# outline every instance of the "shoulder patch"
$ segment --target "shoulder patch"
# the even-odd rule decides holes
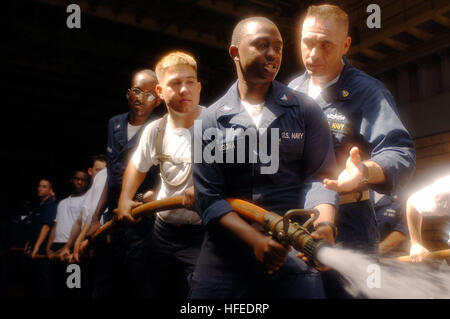
[[[233,108],[226,105],[225,105],[221,107],[220,106],[219,111],[220,111],[224,113],[227,113],[231,111],[232,109]]]
[[[291,97],[285,94],[283,94],[283,96],[279,99],[284,102],[288,102],[290,98]]]
[[[341,93],[342,93],[342,97],[346,98],[350,95],[349,91],[348,91],[344,89]]]

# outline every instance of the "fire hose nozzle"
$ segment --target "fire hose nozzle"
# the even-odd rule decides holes
[[[319,250],[324,247],[331,247],[330,243],[324,240],[316,240],[312,238],[310,230],[313,226],[314,221],[319,217],[320,212],[317,210],[293,209],[287,212],[283,217],[283,224],[282,231],[278,233],[278,235],[280,242],[286,242],[293,246],[297,250],[303,252],[313,266],[324,266],[317,258]],[[291,221],[292,216],[310,216],[310,218],[302,225]]]
[[[290,245],[298,251],[304,253],[314,266],[322,266],[318,258],[318,252],[324,247],[331,247],[331,244],[323,240],[316,241],[311,235],[310,229],[312,230],[314,221],[316,221],[320,213],[318,210],[296,209],[289,210],[282,216],[274,212],[270,212],[254,204],[238,199],[226,199],[235,211],[248,220],[259,224],[276,240],[286,246]],[[292,220],[292,216],[298,216],[309,217],[309,219],[302,225]]]
[[[324,240],[319,240],[317,241],[310,237],[310,240],[307,240],[303,247],[303,252],[308,259],[311,263],[313,267],[322,267],[327,266],[322,264],[318,258],[318,254],[321,249],[325,247],[332,247],[332,245],[328,242]]]

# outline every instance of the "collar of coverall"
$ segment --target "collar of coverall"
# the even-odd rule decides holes
[[[276,81],[272,81],[270,88],[265,100],[260,126],[263,127],[267,127],[277,118],[283,115],[286,111],[285,107],[298,104],[296,98],[293,98],[293,94],[292,90]],[[253,123],[241,102],[238,92],[238,81],[236,81],[227,92],[222,101],[221,105],[218,109],[216,116],[218,121],[225,120],[229,120],[229,124],[234,124],[246,127],[252,126]]]
[[[340,76],[337,82],[330,86],[324,89],[323,90],[320,95],[327,101],[338,100],[346,101],[347,100],[351,100],[352,96],[352,90],[348,86],[346,82],[347,76],[351,71],[353,67],[345,56],[342,58],[344,63],[344,67],[341,72]],[[302,82],[297,86],[301,88],[301,92],[307,94],[308,87],[308,83],[310,79],[310,75],[305,70]]]

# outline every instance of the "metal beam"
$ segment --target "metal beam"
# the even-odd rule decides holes
[[[450,47],[450,33],[443,34],[432,39],[424,47],[423,42],[410,47],[409,46],[407,51],[400,52],[394,55],[390,55],[386,60],[366,66],[364,70],[371,75],[378,74],[383,72],[416,60],[422,57],[433,53],[438,52],[443,49]]]
[[[147,17],[143,17],[137,20],[136,17],[137,12],[127,9],[127,11],[114,12],[114,9],[110,6],[103,3],[99,3],[95,11],[91,10],[88,0],[81,0],[77,2],[80,5],[82,14],[86,14],[97,17],[134,26],[135,27],[151,31],[162,32],[167,35],[201,44],[210,47],[221,49],[227,49],[228,43],[223,39],[219,39],[213,34],[208,34],[202,33],[199,35],[199,30],[186,27],[180,29],[174,25],[170,25],[162,30],[160,25],[157,20]],[[63,0],[39,0],[39,2],[60,7],[65,7],[67,3]]]
[[[416,27],[411,27],[405,31],[411,34],[417,38],[423,41],[424,41],[428,40],[432,38],[432,35],[429,33]]]
[[[368,57],[377,61],[380,61],[384,59],[385,57],[386,56],[382,54],[371,49],[364,49],[360,51],[362,54],[368,56]]]
[[[398,51],[402,51],[406,50],[408,46],[405,44],[399,41],[395,40],[391,38],[386,38],[381,41],[381,42],[390,47]]]
[[[375,35],[364,40],[359,44],[354,46],[350,49],[349,56],[353,55],[378,43],[383,41],[384,39],[391,38],[394,36],[403,32],[407,32],[412,34],[420,39],[425,40],[431,39],[432,35],[424,31],[417,28],[417,24],[418,25],[436,17],[441,16],[445,14],[450,11],[450,4],[437,9],[431,9],[404,22],[396,25],[392,27],[383,29]]]
[[[434,22],[435,21],[439,24],[449,29],[450,29],[450,19],[446,17],[441,15],[438,15],[433,18]]]
[[[223,14],[234,17],[240,19],[251,16],[255,16],[255,14],[266,14],[271,10],[271,14],[275,15],[272,18],[279,28],[287,30],[296,28],[296,23],[293,24],[291,19],[280,17],[279,18],[280,10],[275,9],[278,8],[274,5],[270,5],[275,8],[268,8],[266,2],[265,9],[261,10],[255,10],[257,6],[249,6],[248,4],[240,3],[239,5],[239,9],[235,8],[234,1],[228,1],[218,0],[214,1],[208,0],[198,0],[195,5],[211,11]]]

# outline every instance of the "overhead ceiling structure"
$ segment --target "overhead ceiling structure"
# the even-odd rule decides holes
[[[239,20],[246,17],[258,15],[270,17],[278,26],[283,34],[295,30],[295,14],[304,10],[312,1],[276,0],[278,1],[256,0],[245,1],[229,0],[179,0],[169,1],[157,0],[153,1],[137,0],[128,1],[124,0],[101,1],[97,0],[76,1],[80,6],[83,13],[126,24],[152,31],[156,31],[171,36],[221,49],[227,48],[231,30]],[[59,0],[41,0],[41,2],[62,7],[66,7],[71,1]]]
[[[229,43],[230,33],[234,25],[242,18],[258,15],[269,17],[278,25],[285,41],[286,46],[295,46],[298,35],[298,20],[309,5],[324,2],[311,0],[249,0],[245,1],[231,0],[175,0],[171,1],[157,0],[153,1],[139,0],[113,0],[109,1],[93,0],[77,1],[83,13],[136,27],[189,41],[218,49],[226,49]],[[450,46],[450,3],[446,0],[381,0],[377,1],[344,0],[328,2],[340,5],[349,14],[351,22],[350,28],[353,41],[348,57],[352,63],[372,74],[380,72],[446,47]],[[381,10],[381,29],[370,29],[366,23],[368,15],[367,8],[370,3],[377,3]],[[39,0],[41,2],[57,6],[64,7],[73,1],[61,0]]]
[[[378,1],[381,5],[381,29],[370,29],[362,22],[351,25],[360,42],[353,45],[348,55],[352,60],[369,73],[376,74],[442,49],[450,46],[450,1],[423,1],[413,0],[411,1]]]

